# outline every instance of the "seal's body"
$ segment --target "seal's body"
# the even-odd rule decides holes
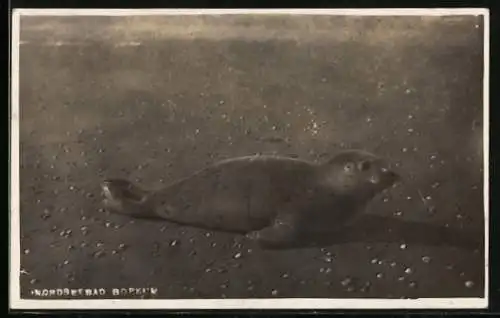
[[[344,151],[322,165],[296,159],[270,156],[251,156],[225,160],[185,178],[157,191],[146,191],[125,180],[105,180],[102,185],[105,198],[105,204],[110,211],[135,217],[162,218],[176,223],[208,229],[230,232],[242,233],[264,245],[277,247],[305,239],[313,233],[335,231],[354,219],[364,207],[374,196],[394,183],[397,178],[396,174],[389,170],[385,162],[374,155],[361,151]]]

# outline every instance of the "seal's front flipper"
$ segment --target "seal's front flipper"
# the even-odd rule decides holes
[[[258,243],[261,247],[271,249],[289,248],[295,242],[295,238],[292,232],[288,229],[283,228],[275,226],[271,226],[263,229],[259,231],[254,231],[247,234],[246,237]]]
[[[260,230],[251,232],[246,235],[247,238],[258,243],[261,247],[271,249],[281,249],[293,247],[299,238],[298,228],[295,219],[293,215],[286,215],[277,218],[273,224]]]

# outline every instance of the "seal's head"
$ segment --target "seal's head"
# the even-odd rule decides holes
[[[337,193],[344,195],[351,195],[360,198],[369,199],[376,195],[380,192],[390,187],[400,180],[400,176],[390,168],[388,162],[368,152],[359,150],[347,150],[339,153],[334,157],[322,165],[321,173],[323,181]]]

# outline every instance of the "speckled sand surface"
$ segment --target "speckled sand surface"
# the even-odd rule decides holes
[[[368,208],[367,213],[459,229],[483,229],[482,172],[482,25],[480,16],[439,18],[358,18],[350,17],[250,18],[87,18],[23,17],[20,52],[21,162],[21,286],[23,297],[31,297],[33,288],[85,288],[156,287],[160,298],[276,297],[428,297],[483,296],[484,251],[447,246],[425,246],[402,241],[390,243],[365,242],[344,243],[326,248],[265,252],[250,246],[239,237],[157,222],[139,221],[101,211],[99,181],[108,176],[128,178],[146,186],[159,187],[223,158],[259,153],[272,153],[297,156],[310,160],[322,160],[342,148],[364,148],[393,160],[404,173],[406,184],[376,199]]]

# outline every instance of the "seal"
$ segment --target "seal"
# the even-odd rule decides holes
[[[104,204],[108,211],[138,218],[151,218],[162,219],[178,224],[219,231],[239,233],[256,242],[263,247],[273,248],[290,247],[319,233],[332,233],[341,229],[359,216],[369,202],[379,193],[395,184],[400,178],[390,167],[387,161],[371,153],[360,150],[345,150],[323,163],[314,163],[294,158],[261,155],[240,157],[221,161],[158,190],[146,190],[124,179],[107,179],[101,183],[104,199]]]

